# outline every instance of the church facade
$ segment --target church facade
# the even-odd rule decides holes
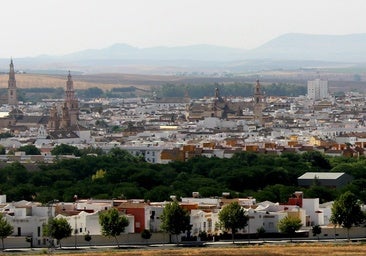
[[[62,130],[74,130],[78,126],[79,112],[79,105],[78,100],[75,95],[75,91],[74,89],[72,77],[69,70],[68,79],[66,83],[65,98],[61,110],[55,105],[51,108],[47,127],[49,131]]]
[[[187,110],[187,120],[192,121],[196,121],[211,117],[215,117],[221,119],[243,119],[254,122],[259,125],[263,125],[265,121],[266,117],[263,116],[263,111],[266,106],[265,97],[261,89],[261,86],[258,79],[255,86],[253,97],[252,101],[235,101],[235,102],[222,98],[218,88],[215,89],[215,95],[213,98],[203,101],[197,100],[188,105]],[[243,111],[245,109],[249,110],[253,113],[249,116],[244,116]]]

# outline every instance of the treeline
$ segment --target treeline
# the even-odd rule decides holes
[[[110,90],[104,91],[97,87],[93,87],[85,89],[79,89],[75,90],[76,94],[79,99],[109,98],[123,98],[134,97],[136,96],[135,92],[137,88],[130,86],[132,87],[117,88],[113,88]],[[47,87],[43,88],[18,88],[18,100],[25,102],[39,102],[45,99],[56,99],[63,98],[64,93],[64,88],[60,87],[56,88],[50,88]],[[0,90],[0,94],[5,95],[8,91],[5,89]]]
[[[108,199],[115,198],[142,198],[146,200],[157,201],[168,200],[171,194],[178,197],[191,196],[193,192],[199,192],[202,197],[215,196],[221,196],[223,192],[230,192],[231,196],[239,197],[253,196],[259,201],[268,200],[275,202],[286,202],[289,196],[296,190],[304,191],[306,197],[319,197],[322,202],[334,200],[342,192],[349,190],[358,196],[361,200],[366,201],[366,161],[363,157],[359,159],[337,158],[328,158],[318,152],[309,152],[302,154],[283,154],[279,156],[275,156],[244,152],[236,155],[229,159],[198,157],[191,159],[186,162],[174,162],[167,164],[152,164],[144,162],[142,158],[137,158],[120,149],[116,148],[109,153],[100,155],[92,154],[84,154],[78,159],[60,160],[53,164],[47,164],[39,165],[39,170],[28,171],[24,166],[18,163],[12,163],[0,169],[0,184],[1,192],[7,194],[8,200],[13,201],[25,199],[47,202],[53,199],[64,201],[71,201],[76,194],[80,198]],[[352,183],[341,189],[332,189],[319,186],[316,182],[309,188],[302,188],[297,185],[297,178],[307,171],[342,171],[351,175],[355,178]]]
[[[215,88],[218,88],[221,96],[237,96],[248,97],[253,96],[255,84],[243,83],[236,82],[231,84],[223,84],[215,83],[195,85],[187,84],[176,85],[174,84],[167,84],[163,85],[158,93],[159,97],[184,97],[188,93],[189,97],[194,98],[213,97],[215,93]],[[304,95],[308,92],[305,86],[301,86],[297,85],[280,83],[273,83],[269,85],[262,86],[263,93],[269,96],[292,96],[292,97]]]
[[[215,92],[215,88],[219,88],[221,96],[236,96],[249,97],[253,95],[254,88],[254,84],[236,82],[229,84],[210,83],[204,84],[183,84],[179,85],[173,84],[165,84],[158,88],[156,92],[159,97],[183,97],[188,93],[189,97],[194,98],[213,97]],[[147,96],[152,95],[151,91],[142,90],[132,86],[119,88],[114,88],[104,91],[97,87],[93,87],[85,89],[77,89],[76,92],[78,98],[82,99],[105,98],[128,98],[143,94]],[[56,88],[47,88],[18,88],[18,97],[20,101],[27,102],[38,102],[43,100],[41,99],[53,99],[62,98],[64,94],[64,88],[60,87]],[[279,83],[273,83],[269,85],[262,86],[265,94],[269,96],[297,96],[306,94],[306,87],[298,85]],[[8,92],[5,87],[0,90],[0,95],[4,95]]]

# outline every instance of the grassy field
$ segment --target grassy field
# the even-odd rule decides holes
[[[201,255],[214,256],[253,256],[257,255],[264,256],[294,256],[303,255],[312,256],[316,255],[327,256],[341,256],[366,255],[366,244],[356,244],[352,243],[336,244],[317,243],[311,244],[294,244],[278,245],[254,245],[250,246],[244,245],[236,245],[224,247],[198,248],[177,248],[173,247],[141,249],[111,249],[100,251],[92,251],[88,250],[75,252],[64,250],[58,250],[51,253],[54,254],[80,256],[106,256],[110,255],[119,256],[168,256],[197,256]],[[42,251],[38,252],[33,251],[27,255],[42,255],[47,254],[47,251]],[[0,255],[23,255],[27,253],[19,253],[14,252],[10,253],[4,253]]]
[[[186,256],[206,255],[210,256],[222,256],[226,255],[231,256],[249,256],[256,255],[267,256],[284,255],[288,256],[305,255],[311,256],[318,255],[326,256],[327,255],[337,256],[346,255],[366,255],[366,245],[336,245],[338,246],[330,245],[311,245],[307,244],[307,245],[265,246],[267,245],[260,246],[256,246],[228,248],[200,248],[180,249],[140,251],[136,251],[116,252],[116,254],[95,254],[98,255],[119,255],[142,256],[152,256],[165,255]]]
[[[166,81],[161,77],[133,75],[125,75],[119,74],[115,75],[111,74],[109,75],[99,75],[73,76],[74,86],[75,89],[85,89],[93,87],[97,87],[105,90],[109,90],[113,88],[120,88],[132,86],[145,90],[149,90],[153,86],[161,85]],[[16,74],[17,88],[43,88],[50,87],[55,88],[60,87],[64,88],[66,85],[67,77],[67,73],[65,76],[53,75],[25,74]],[[7,88],[8,84],[8,75],[3,73],[0,77],[0,88]],[[170,80],[167,78],[165,79],[168,81]]]

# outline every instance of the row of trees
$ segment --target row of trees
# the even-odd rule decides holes
[[[192,98],[200,98],[214,95],[214,90],[217,86],[223,96],[239,96],[248,97],[253,95],[254,85],[253,83],[235,82],[230,83],[210,83],[188,84],[163,84],[158,90],[158,95],[165,97],[184,97],[186,90]],[[121,97],[135,97],[137,89],[136,87],[130,86],[131,87],[115,88],[104,91],[100,88],[96,87],[92,87],[85,89],[80,89],[76,90],[79,99],[88,99],[106,97],[106,98]],[[53,88],[49,87],[43,88],[22,88],[18,89],[18,94],[19,100],[26,102],[39,102],[43,99],[54,99],[59,97],[64,94],[64,88],[62,87]],[[281,83],[271,83],[273,84],[262,86],[267,95],[276,96],[297,96],[306,94],[306,87],[307,86]],[[3,89],[0,89],[0,94],[5,94],[7,90]]]
[[[163,97],[183,97],[187,92],[191,98],[201,98],[209,96],[213,97],[215,92],[215,88],[219,88],[221,96],[236,96],[249,97],[253,96],[254,88],[255,85],[252,83],[247,83],[235,82],[231,84],[208,83],[206,84],[193,85],[191,84],[183,84],[179,85],[173,84],[166,84],[161,87],[157,94]],[[272,83],[271,85],[262,86],[264,91],[267,95],[276,96],[291,96],[293,97],[306,94],[306,86],[300,86],[300,85]]]
[[[168,164],[153,164],[147,163],[140,157],[135,157],[116,147],[105,155],[101,149],[90,148],[86,152],[95,152],[91,154],[84,153],[77,159],[59,160],[52,164],[39,164],[35,165],[15,163],[9,164],[0,169],[0,186],[2,191],[11,201],[24,200],[46,202],[56,198],[62,201],[71,201],[75,194],[82,198],[108,199],[113,198],[141,198],[152,201],[161,201],[168,200],[170,195],[176,195],[177,198],[190,196],[193,191],[198,191],[202,197],[221,196],[223,192],[229,192],[234,197],[254,196],[258,201],[268,200],[274,202],[286,203],[293,191],[300,190],[304,191],[304,196],[312,198],[319,197],[321,202],[332,201],[345,191],[349,190],[357,196],[364,203],[366,199],[366,162],[364,158],[354,159],[338,157],[334,158],[327,157],[317,151],[300,154],[291,153],[279,155],[269,155],[246,152],[236,154],[230,159],[196,157],[184,162],[172,162]],[[321,171],[326,172],[341,171],[349,174],[355,178],[350,184],[340,189],[328,188],[321,186],[314,180],[314,184],[308,188],[302,188],[297,185],[297,178],[308,171]],[[77,148],[65,145],[61,145],[54,148],[53,153],[58,154],[80,154]]]

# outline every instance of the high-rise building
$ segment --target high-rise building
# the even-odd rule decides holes
[[[316,100],[324,99],[329,97],[329,92],[328,81],[324,80],[322,80],[318,78],[319,79],[311,80],[313,81],[308,81],[307,86],[307,96],[309,99]]]
[[[12,58],[11,60],[9,73],[8,88],[8,105],[12,106],[16,106],[18,105],[17,90],[15,76],[15,72]]]

